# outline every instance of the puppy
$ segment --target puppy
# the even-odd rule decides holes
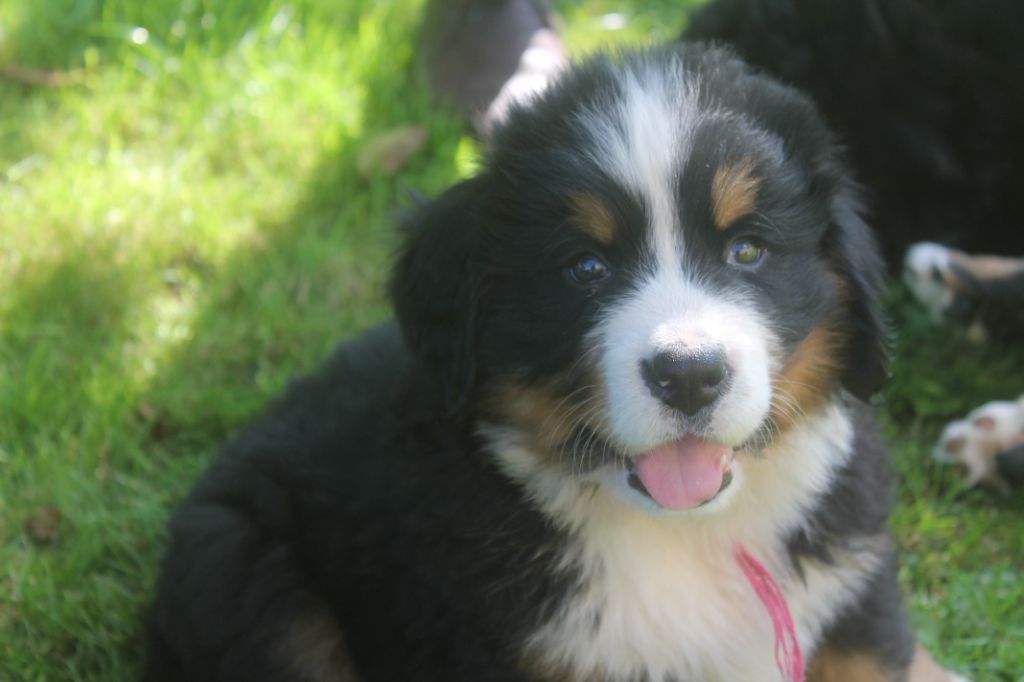
[[[573,69],[529,106],[516,108],[498,131],[483,170],[418,212],[397,261],[391,288],[397,321],[344,344],[322,370],[295,383],[269,412],[229,445],[174,516],[153,612],[147,680],[242,680],[723,682],[803,679],[826,680],[953,680],[916,645],[899,590],[893,546],[887,527],[890,482],[885,447],[866,400],[885,378],[884,337],[877,296],[882,269],[850,176],[827,127],[806,96],[752,71],[726,51],[694,45],[591,60]]]

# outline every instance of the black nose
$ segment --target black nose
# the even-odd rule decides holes
[[[641,364],[641,373],[653,396],[671,407],[691,416],[717,399],[720,394],[728,373],[723,349],[715,347],[706,347],[695,350],[663,350]]]

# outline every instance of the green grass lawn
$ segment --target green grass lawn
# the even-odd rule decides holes
[[[0,5],[0,65],[59,70],[64,86],[53,88],[0,79],[0,681],[129,680],[140,658],[140,619],[150,590],[166,516],[225,438],[297,372],[314,367],[339,338],[389,314],[382,289],[396,216],[409,207],[407,187],[431,195],[473,170],[479,151],[452,114],[431,108],[413,59],[420,0],[4,0]],[[992,398],[1006,398],[1024,391],[1024,351],[971,345],[954,332],[932,328],[899,290],[892,292],[890,308],[899,334],[893,380],[882,401],[901,482],[895,524],[904,555],[903,575],[922,637],[940,659],[984,681],[1024,679],[1024,496],[1001,498],[959,487],[952,472],[936,467],[926,455],[943,421]],[[669,39],[684,25],[678,0],[559,2],[571,48],[578,54],[602,45]],[[429,129],[429,143],[397,176],[362,179],[353,168],[367,138],[410,122]],[[600,18],[613,10],[625,14],[626,29],[606,30]]]

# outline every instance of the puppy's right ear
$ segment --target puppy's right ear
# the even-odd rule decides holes
[[[888,353],[888,334],[879,297],[884,284],[884,265],[873,234],[861,217],[862,210],[854,187],[843,187],[833,202],[833,218],[834,224],[829,243],[836,273],[847,289],[846,345],[842,385],[855,397],[867,401],[883,387],[887,377]]]
[[[477,256],[480,229],[479,212],[484,184],[480,177],[459,183],[433,202],[419,209],[407,223],[404,238],[390,283],[390,292],[403,337],[422,367],[436,376],[447,407],[451,413],[458,413],[465,405],[475,381],[475,350],[477,309],[481,286]]]

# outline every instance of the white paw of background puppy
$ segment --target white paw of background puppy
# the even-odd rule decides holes
[[[967,484],[973,486],[980,483],[991,486],[1003,492],[1008,492],[1009,486],[997,470],[996,455],[1024,444],[1024,396],[1015,401],[993,401],[974,410],[964,419],[951,422],[944,429],[933,451],[934,458],[939,462],[959,464],[964,470]]]

